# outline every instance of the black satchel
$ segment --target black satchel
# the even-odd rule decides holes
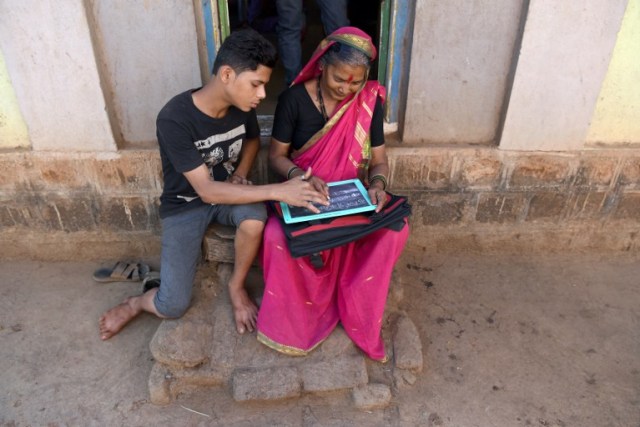
[[[399,232],[405,225],[405,218],[411,215],[411,207],[406,197],[387,193],[389,201],[380,212],[370,212],[289,224],[285,224],[279,202],[270,204],[279,217],[285,234],[291,255],[295,258],[317,254],[322,251],[349,243],[382,228],[388,228]]]

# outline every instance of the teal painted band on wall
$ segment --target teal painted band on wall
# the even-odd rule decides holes
[[[386,120],[391,123],[398,122],[400,105],[405,99],[407,93],[403,89],[407,82],[410,62],[411,40],[413,27],[414,11],[414,0],[394,0],[392,6],[390,19],[391,23],[387,72],[387,89],[388,93],[387,100],[387,109]]]
[[[220,21],[221,36],[220,38],[223,42],[225,38],[229,36],[230,32],[230,27],[228,7],[228,0],[218,0],[218,14]]]
[[[212,9],[211,0],[202,0],[202,6],[205,31],[207,54],[208,71],[211,72],[216,56],[217,49],[216,48],[214,34],[214,24],[212,21]]]
[[[378,82],[386,86],[387,72],[388,63],[387,62],[389,50],[390,18],[390,0],[383,0],[380,4],[380,19],[379,35],[378,60]]]

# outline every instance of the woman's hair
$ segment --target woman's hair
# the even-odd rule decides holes
[[[218,52],[212,68],[212,72],[215,76],[222,65],[229,65],[237,74],[248,70],[255,71],[261,65],[271,68],[274,68],[277,58],[277,52],[274,46],[255,30],[249,29],[232,32],[223,42]]]
[[[323,66],[332,65],[337,65],[338,63],[345,64],[352,66],[363,66],[368,70],[371,65],[371,61],[368,55],[361,51],[349,45],[337,42],[330,46],[329,48],[321,58],[320,61]]]

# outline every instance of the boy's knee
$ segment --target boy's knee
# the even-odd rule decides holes
[[[172,301],[168,303],[160,303],[156,300],[154,302],[157,310],[159,314],[166,318],[173,319],[181,318],[185,314],[188,309],[190,305],[190,300],[178,301]]]
[[[255,219],[246,219],[240,223],[239,228],[249,231],[257,231],[261,232],[264,230],[265,224],[263,221]]]

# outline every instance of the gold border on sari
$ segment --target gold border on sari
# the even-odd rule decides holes
[[[362,126],[359,122],[357,122],[355,128],[355,138],[358,143],[361,147],[363,147],[367,137],[368,133]]]
[[[360,164],[360,162],[355,160],[351,153],[348,157],[348,158],[350,162],[354,167],[354,168],[358,168]]]
[[[257,340],[261,343],[272,349],[284,354],[292,356],[301,357],[306,356],[315,349],[326,340],[326,338],[320,341],[308,350],[305,350],[294,347],[281,344],[271,339],[259,331],[257,334]]]
[[[374,55],[372,48],[372,44],[369,40],[356,35],[350,34],[341,34],[337,35],[330,35],[327,39],[347,44],[359,50],[365,54],[372,60]]]

